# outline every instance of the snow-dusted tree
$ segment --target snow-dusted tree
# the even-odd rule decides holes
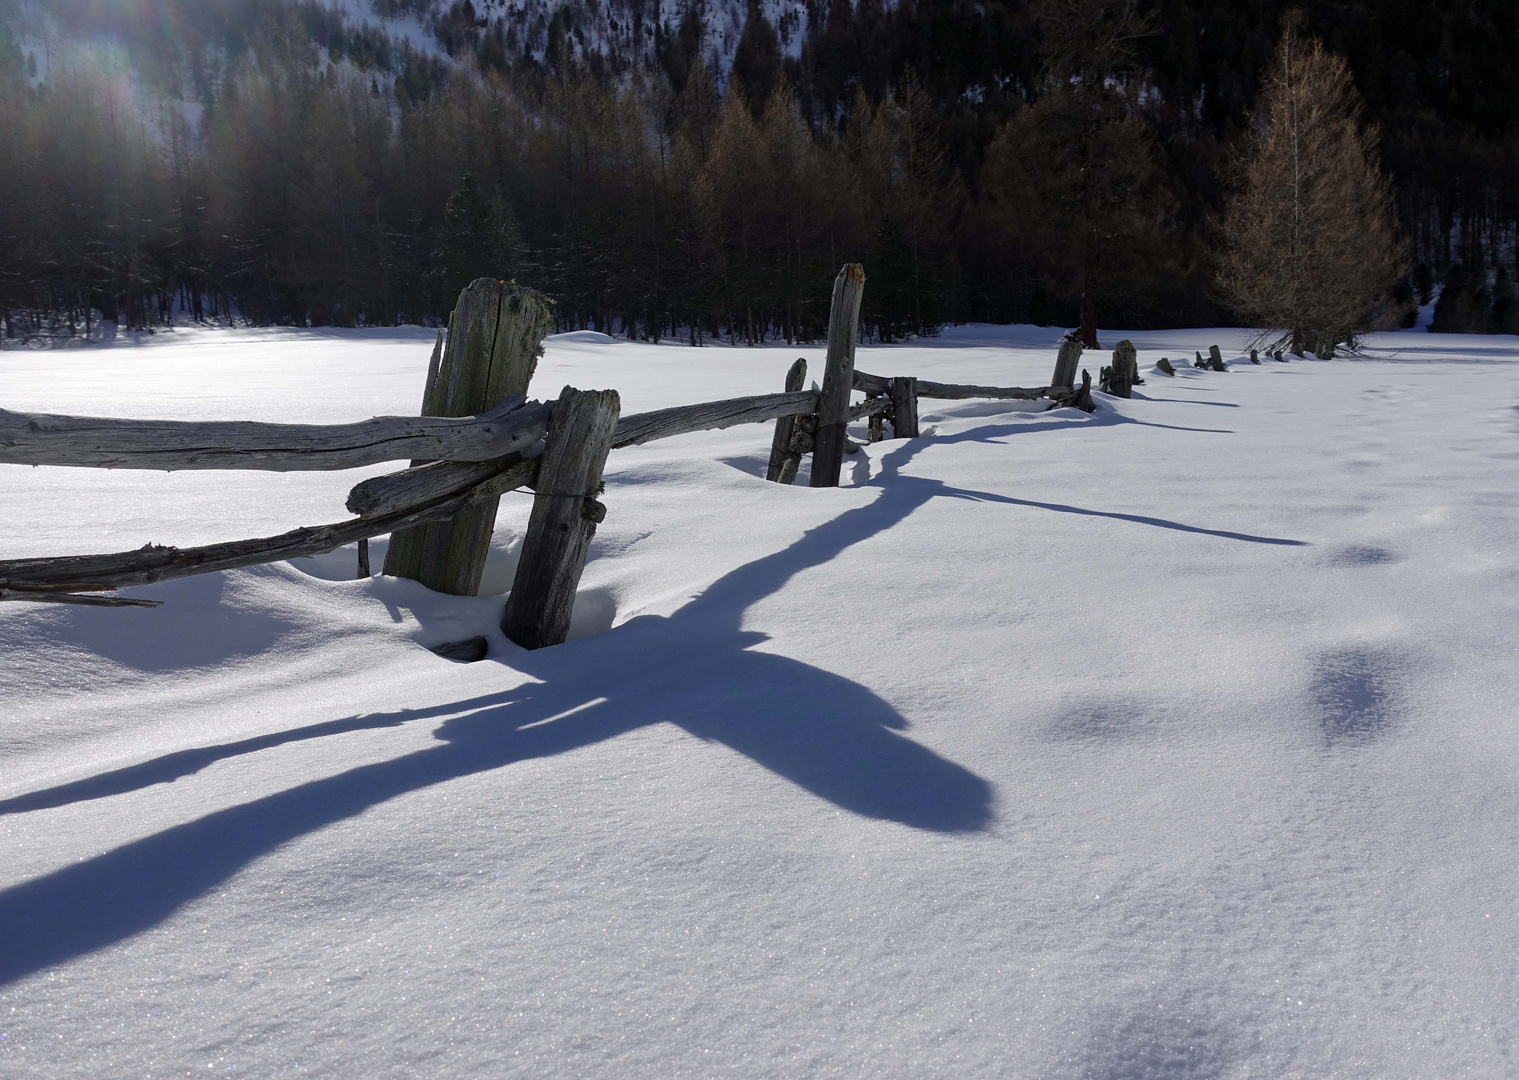
[[[1377,129],[1360,123],[1360,101],[1346,63],[1288,21],[1261,92],[1262,119],[1240,162],[1239,181],[1223,220],[1224,249],[1216,278],[1223,299],[1254,324],[1270,328],[1274,346],[1290,343],[1294,351],[1309,349],[1324,355],[1364,326],[1373,305],[1403,272],[1403,248],[1395,236],[1391,188],[1377,166]]]

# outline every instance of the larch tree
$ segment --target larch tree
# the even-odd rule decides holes
[[[1261,339],[1276,347],[1289,343],[1295,353],[1310,349],[1323,357],[1366,325],[1373,305],[1400,276],[1404,261],[1402,246],[1394,235],[1393,190],[1377,166],[1377,129],[1360,123],[1361,103],[1346,63],[1289,22],[1285,24],[1274,62],[1262,86],[1259,124],[1238,164],[1238,180],[1222,223],[1224,245],[1216,280],[1222,299],[1265,331]]]

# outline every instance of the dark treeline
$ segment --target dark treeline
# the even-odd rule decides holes
[[[442,319],[462,285],[479,274],[513,277],[554,297],[561,326],[656,337],[812,340],[822,333],[832,275],[844,260],[867,265],[865,325],[883,341],[972,320],[1148,326],[1232,320],[1209,286],[1232,150],[1251,123],[1287,5],[1273,0],[1045,0],[972,3],[967,0],[809,0],[806,25],[773,27],[755,2],[726,72],[716,70],[699,2],[673,12],[642,0],[563,5],[538,18],[420,0],[382,0],[383,13],[421,15],[451,60],[354,24],[319,4],[270,0],[50,0],[53,19],[93,46],[53,55],[46,71],[21,41],[15,0],[0,0],[0,317],[9,336],[82,331],[98,316],[137,328],[167,322],[173,314],[303,325],[388,324]],[[1449,281],[1436,324],[1452,330],[1511,329],[1519,201],[1519,15],[1512,0],[1301,4],[1308,28],[1347,60],[1380,143],[1412,269],[1391,317],[1407,316],[1412,296]],[[615,41],[586,30],[617,26]]]

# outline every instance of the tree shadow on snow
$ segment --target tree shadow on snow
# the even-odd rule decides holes
[[[907,443],[888,457],[879,498],[814,528],[789,547],[733,570],[669,617],[642,616],[595,638],[539,652],[510,652],[501,662],[538,680],[503,692],[440,706],[344,719],[215,746],[192,749],[0,803],[0,813],[14,813],[118,794],[189,775],[220,760],[301,740],[446,716],[434,747],[354,769],[207,815],[0,892],[0,983],[11,981],[143,932],[279,846],[404,794],[443,782],[594,744],[651,724],[670,722],[704,740],[722,743],[818,797],[863,816],[945,833],[983,830],[992,820],[993,791],[987,781],[902,735],[908,724],[892,706],[864,687],[817,667],[754,649],[766,635],[741,629],[743,613],[797,574],[894,525],[935,496],[975,497],[930,481],[897,475],[897,466],[925,444]]]

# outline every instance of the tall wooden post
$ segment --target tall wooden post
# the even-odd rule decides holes
[[[1060,341],[1055,368],[1050,383],[1051,388],[1069,388],[1074,385],[1076,374],[1083,349],[1083,344],[1077,331],[1067,331]]]
[[[500,626],[507,637],[529,650],[565,642],[589,544],[606,510],[594,497],[600,488],[602,473],[614,436],[621,407],[617,391],[580,391],[566,386],[557,402],[540,464],[535,497],[521,556]]]
[[[766,479],[773,482],[779,480],[786,457],[790,450],[792,435],[797,417],[787,416],[777,419],[770,455],[767,466]],[[805,358],[798,358],[788,371],[785,381],[785,391],[789,393],[801,391],[806,377],[807,364]]]
[[[467,416],[487,411],[509,395],[526,392],[552,320],[551,303],[536,292],[490,278],[480,278],[463,289],[450,318],[447,339],[440,357],[436,348],[422,407],[423,416]],[[386,575],[411,578],[437,591],[458,595],[477,594],[495,520],[498,499],[487,499],[462,510],[450,520],[398,530],[391,538],[383,570]]]
[[[852,390],[858,318],[865,280],[863,267],[859,264],[846,264],[836,278],[831,304],[826,365],[819,399],[810,486],[815,488],[838,486],[845,446],[850,394]]]
[[[917,382],[916,377],[900,376],[890,379],[889,388],[892,404],[892,414],[893,432],[895,438],[919,438]]]

